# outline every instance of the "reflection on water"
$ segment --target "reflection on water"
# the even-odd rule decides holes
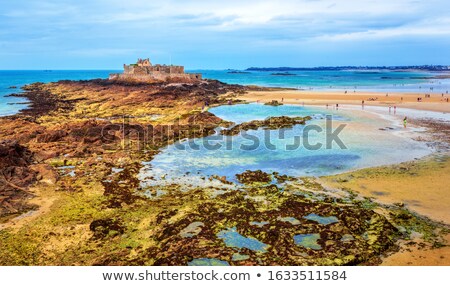
[[[325,217],[315,214],[308,214],[310,215],[303,217],[309,220],[315,221],[323,225],[326,225],[338,222],[339,220],[334,216]]]
[[[259,222],[253,221],[248,224],[260,227],[264,227],[263,226],[268,224],[270,223],[265,221],[261,222]]]
[[[217,234],[217,237],[223,240],[227,246],[231,247],[242,248],[246,248],[253,251],[266,252],[268,245],[261,242],[254,238],[250,238],[243,236],[237,232],[236,227],[235,227],[222,231]]]
[[[379,130],[379,126],[386,126],[386,122],[365,117],[355,115],[355,111],[346,111],[289,105],[275,107],[258,104],[241,104],[243,105],[221,106],[209,110],[223,119],[238,123],[275,116],[303,116],[312,115],[313,119],[307,122],[306,126],[297,124],[292,129],[282,130],[253,130],[234,136],[225,136],[221,139],[213,136],[197,139],[189,140],[166,147],[150,162],[144,162],[144,166],[140,173],[140,178],[144,187],[158,184],[185,183],[204,186],[218,183],[209,180],[209,176],[216,175],[225,176],[228,181],[236,182],[235,174],[250,170],[261,170],[269,173],[276,172],[293,176],[318,176],[335,174],[359,168],[398,163],[427,155],[430,151],[423,142],[417,142],[398,135],[393,131],[388,132]],[[308,133],[308,142],[311,146],[319,142],[323,146],[316,150],[308,150],[304,145],[303,130],[310,125],[314,125],[325,130],[326,126],[325,115],[332,114],[333,124],[333,131],[341,124],[347,125],[338,135],[347,148],[342,150],[334,141],[331,148],[326,148],[326,131],[320,132],[312,131]],[[213,151],[205,145],[206,141],[210,145],[219,144],[223,147]],[[301,144],[295,150],[287,150],[286,146],[297,144],[299,139]],[[192,150],[189,146],[194,143],[199,146],[199,150]],[[181,151],[180,146],[187,149]],[[249,151],[247,146],[252,146]]]
[[[300,221],[293,217],[283,217],[281,218],[282,217],[278,218],[278,220],[284,222],[288,222],[292,224],[293,225],[299,225],[301,224]]]
[[[306,248],[309,248],[315,250],[319,250],[323,248],[317,243],[318,238],[319,240],[320,238],[320,234],[315,233],[313,234],[299,234],[294,236],[294,240],[295,244],[302,246]]]

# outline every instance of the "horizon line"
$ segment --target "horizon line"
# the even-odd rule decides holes
[[[417,67],[415,68],[424,67],[446,67],[448,72],[450,69],[450,64],[425,64],[419,65],[412,64],[408,65],[375,65],[347,65],[325,66],[312,66],[308,67],[296,66],[253,66],[245,68],[225,68],[217,69],[199,68],[185,69],[188,70],[208,70],[212,71],[235,70],[243,70],[241,71],[252,69],[283,69],[281,68],[290,69],[315,69],[338,68],[368,68],[372,69],[395,68],[399,69],[404,68],[410,68]],[[65,71],[120,71],[123,69],[111,68],[112,69],[106,68],[93,69],[91,68],[78,68],[74,69],[68,68],[59,68],[55,69],[49,68],[31,68],[29,69],[0,69],[0,71]]]

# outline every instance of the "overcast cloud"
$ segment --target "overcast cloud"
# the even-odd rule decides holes
[[[123,63],[133,62],[137,57],[150,57],[153,62],[168,63],[170,58],[174,64],[183,64],[190,68],[245,68],[249,66],[292,66],[450,64],[450,5],[447,0],[412,1],[406,0],[338,0],[276,0],[266,1],[242,0],[214,1],[198,0],[190,1],[100,0],[96,1],[78,0],[13,0],[0,0],[0,69],[120,69]]]

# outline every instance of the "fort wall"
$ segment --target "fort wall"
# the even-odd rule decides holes
[[[110,74],[109,79],[112,80],[120,80],[133,81],[148,82],[169,81],[173,81],[177,80],[184,81],[198,81],[202,79],[202,75],[200,74],[187,73],[181,74],[156,74],[158,73],[152,74],[127,74],[123,73],[121,74]]]
[[[146,82],[167,81],[169,80],[172,81],[178,80],[183,81],[197,81],[202,79],[202,74],[197,74],[185,73],[184,66],[165,65],[155,64],[157,65],[152,65],[149,59],[138,59],[137,63],[128,65],[124,64],[124,72],[121,74],[110,74],[109,79],[112,80],[142,81]]]

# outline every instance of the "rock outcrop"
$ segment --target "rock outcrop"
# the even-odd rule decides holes
[[[221,134],[231,136],[239,134],[241,131],[254,130],[261,128],[268,130],[273,130],[285,128],[291,128],[298,124],[304,124],[312,118],[308,116],[304,117],[295,117],[281,116],[279,117],[271,117],[267,119],[263,120],[255,120],[248,122],[246,122],[236,125],[229,129],[225,129],[221,131]]]
[[[27,204],[24,200],[32,197],[32,194],[27,191],[27,187],[36,181],[36,172],[31,169],[30,165],[33,161],[33,154],[28,149],[14,141],[0,141],[0,217],[7,215],[20,213],[33,208],[33,206]]]

